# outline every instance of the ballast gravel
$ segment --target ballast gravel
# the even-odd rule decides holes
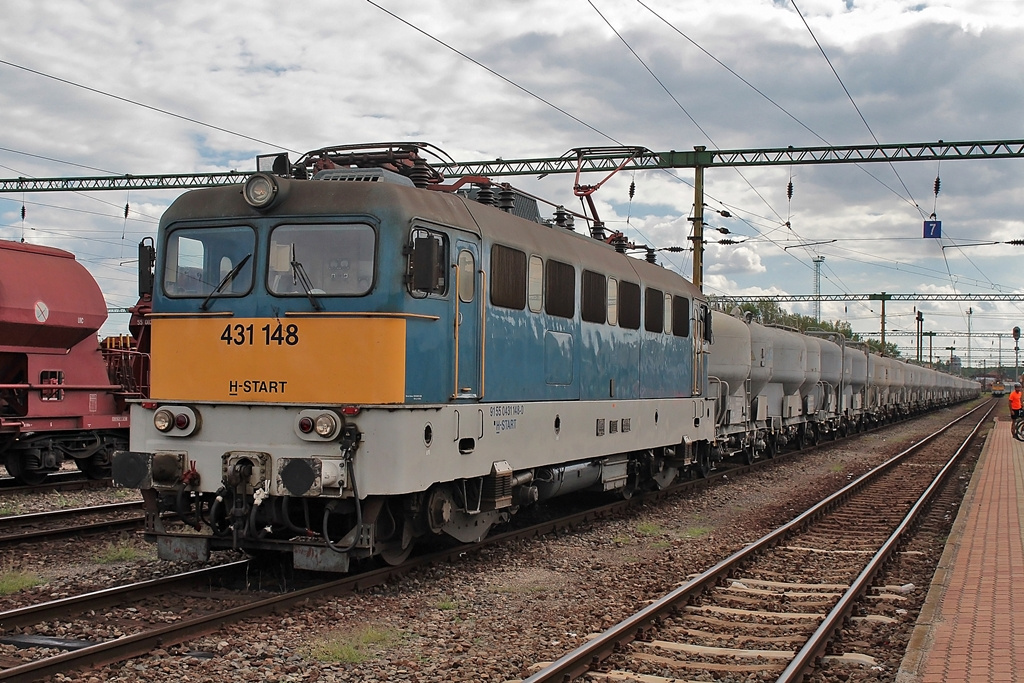
[[[218,634],[97,670],[56,675],[53,681],[117,682],[331,681],[500,682],[526,678],[539,662],[551,662],[713,564],[803,511],[810,505],[901,450],[923,433],[949,421],[954,412],[942,409],[914,423],[896,425],[823,450],[780,459],[758,472],[732,477],[707,488],[636,508],[628,517],[599,521],[583,529],[488,549],[450,565],[426,568],[394,583],[341,598],[326,597],[281,614],[252,619],[223,628]],[[157,561],[154,549],[134,536],[119,541],[137,554],[132,560],[108,563],[97,560],[106,542],[68,541],[18,549],[0,563],[3,572],[21,571],[38,575],[46,583],[0,598],[0,610],[180,571],[184,566]],[[75,507],[121,500],[127,493],[109,490],[61,494]],[[24,512],[47,508],[52,501],[4,501]],[[881,672],[877,680],[891,680],[895,672]]]

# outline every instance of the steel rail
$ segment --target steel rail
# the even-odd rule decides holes
[[[64,490],[77,490],[108,487],[112,484],[112,480],[108,478],[102,479],[90,479],[78,471],[49,472],[42,483],[35,485],[25,485],[10,476],[0,477],[0,490],[7,494],[41,492],[49,489]]]
[[[23,524],[29,524],[39,521],[79,516],[87,514],[99,514],[107,512],[125,511],[135,509],[142,510],[142,501],[129,501],[125,502],[112,503],[80,508],[64,508],[56,510],[15,515],[0,516],[0,528],[8,527]]]
[[[988,402],[972,409],[878,466],[862,475],[843,488],[827,497],[795,518],[716,564],[628,618],[568,653],[523,681],[523,683],[548,683],[552,681],[569,681],[579,676],[629,642],[663,616],[695,596],[713,587],[754,556],[776,545],[789,536],[836,507],[880,475],[892,469],[908,456],[919,450],[958,423],[985,407],[989,407],[986,417],[994,407],[995,402]]]
[[[777,683],[797,683],[813,668],[832,640],[838,635],[845,620],[852,614],[857,602],[869,589],[875,576],[890,559],[906,536],[912,529],[926,507],[935,497],[991,415],[997,404],[993,401],[987,412],[914,504],[897,527],[869,562],[790,663],[777,679]]]
[[[246,559],[126,585],[113,587],[0,612],[0,629],[7,630],[40,623],[57,618],[67,619],[71,614],[80,614],[90,610],[99,610],[127,602],[135,598],[150,597],[157,593],[185,584],[193,584],[200,581],[216,578],[220,575],[235,571],[247,565],[251,561]]]
[[[0,546],[26,542],[69,537],[92,533],[100,533],[123,529],[132,529],[144,527],[145,517],[140,517],[112,520],[107,520],[86,524],[81,524],[74,527],[66,527],[51,529],[46,529],[0,535]]]

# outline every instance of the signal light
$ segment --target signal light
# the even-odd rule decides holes
[[[298,427],[301,432],[305,434],[311,433],[314,427],[314,421],[309,417],[302,417],[298,423]]]
[[[1021,331],[1019,326],[1015,326],[1012,331],[1013,339],[1016,341],[1020,339],[1020,337]]]
[[[184,413],[180,413],[175,416],[174,421],[175,426],[179,429],[183,430],[187,428],[190,424],[190,419],[188,415]]]

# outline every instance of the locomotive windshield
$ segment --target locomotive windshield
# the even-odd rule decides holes
[[[358,296],[369,292],[373,284],[374,272],[375,231],[368,224],[330,224],[326,225],[280,225],[271,233],[267,289],[272,294],[283,296],[331,295]]]
[[[241,296],[246,294],[252,289],[253,275],[253,256],[255,248],[255,233],[251,228],[242,226],[215,229],[205,228],[178,229],[170,233],[167,240],[165,255],[163,285],[165,293],[171,297],[202,297]]]

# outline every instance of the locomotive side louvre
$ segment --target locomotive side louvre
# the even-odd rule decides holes
[[[693,369],[707,349],[699,335],[708,304],[698,290],[675,273],[618,253],[608,245],[564,229],[533,223],[466,198],[388,182],[278,180],[280,200],[269,211],[249,207],[236,187],[201,190],[182,195],[161,220],[153,320],[153,400],[133,405],[132,447],[114,461],[119,484],[144,488],[152,505],[176,508],[200,530],[186,537],[170,533],[155,517],[150,528],[164,557],[206,557],[211,548],[292,550],[296,565],[344,571],[350,558],[377,555],[398,562],[417,536],[444,533],[466,541],[479,538],[521,504],[581,489],[629,492],[633,487],[666,485],[715,432],[703,376]],[[334,247],[339,235],[359,232],[373,256],[356,259]],[[350,292],[337,283],[343,266],[357,282]],[[303,244],[315,232],[315,247]]]

